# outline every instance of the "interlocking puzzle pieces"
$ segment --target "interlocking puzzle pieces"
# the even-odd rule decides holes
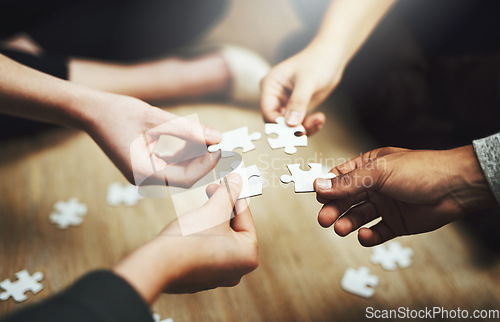
[[[292,175],[281,175],[280,180],[284,183],[289,183],[293,181],[295,184],[295,192],[313,192],[314,190],[313,184],[316,178],[326,178],[330,179],[335,177],[335,174],[323,171],[323,166],[319,163],[309,163],[310,171],[304,171],[300,169],[300,164],[296,164],[287,165],[288,169]]]
[[[243,183],[241,191],[238,199],[242,199],[260,195],[262,194],[263,187],[263,183],[260,172],[255,164],[254,165],[244,168],[242,162],[236,162],[231,164],[231,168],[235,170],[228,172],[221,172],[221,176],[225,177],[230,173],[236,173],[240,175],[242,179]]]
[[[256,148],[252,141],[259,140],[261,137],[261,133],[257,132],[254,132],[251,134],[248,133],[248,127],[246,126],[237,129],[225,132],[223,134],[221,142],[218,144],[212,145],[208,147],[208,152],[216,152],[217,150],[226,151],[232,151],[237,148],[242,148],[243,152],[247,152]],[[225,157],[224,152],[221,156]]]
[[[360,266],[358,269],[348,268],[345,272],[341,281],[341,286],[344,290],[348,292],[365,298],[369,298],[373,296],[375,292],[375,288],[378,284],[379,280],[377,276],[371,274],[368,268],[364,266]]]
[[[139,194],[138,189],[136,186],[129,184],[123,185],[119,183],[112,183],[108,186],[107,199],[107,203],[111,206],[116,206],[120,204],[123,204],[127,206],[131,206],[136,205],[139,200],[144,198]]]
[[[87,212],[87,206],[79,202],[77,198],[72,198],[67,201],[61,201],[57,202],[54,206],[54,210],[49,216],[50,221],[58,226],[59,229],[66,229],[70,226],[76,226],[80,225],[83,221],[83,219]]]
[[[373,247],[373,252],[371,257],[371,261],[375,264],[380,264],[384,269],[389,270],[396,270],[398,265],[402,268],[405,268],[411,265],[412,260],[411,258],[413,254],[412,249],[402,247],[400,243],[396,241],[392,241],[385,244],[380,245]]]
[[[11,297],[17,302],[22,302],[27,300],[26,292],[30,291],[35,295],[43,289],[43,285],[38,283],[43,280],[43,275],[41,272],[37,272],[32,275],[29,274],[27,270],[23,270],[16,273],[17,281],[12,282],[8,279],[3,280],[0,284],[0,287],[6,291],[0,293],[0,300],[6,301],[7,299]]]
[[[265,134],[276,134],[279,136],[275,138],[268,138],[268,142],[272,149],[285,148],[285,153],[289,154],[293,154],[297,152],[297,146],[307,146],[307,135],[296,136],[295,133],[299,132],[301,133],[305,133],[305,128],[301,125],[293,127],[288,126],[285,121],[285,117],[279,117],[276,119],[276,123],[265,123]]]
[[[173,322],[175,321],[171,318],[163,319],[165,320],[160,320],[160,315],[155,313],[154,315],[153,313],[153,318],[154,322]]]

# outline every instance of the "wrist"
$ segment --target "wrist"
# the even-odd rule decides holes
[[[481,209],[491,207],[496,205],[496,200],[491,190],[483,173],[472,146],[468,145],[460,148],[449,150],[451,164],[457,164],[454,168],[454,173],[455,181],[459,183],[453,186],[458,187],[453,192],[458,203],[466,212],[470,212]]]

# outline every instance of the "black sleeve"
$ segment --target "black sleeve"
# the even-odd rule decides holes
[[[17,51],[5,49],[1,49],[0,53],[24,65],[32,68],[44,73],[66,80],[68,80],[69,76],[68,67],[68,58],[66,57],[46,54],[40,56],[36,56],[29,54]]]
[[[153,322],[152,315],[144,301],[126,281],[109,271],[95,271],[83,277],[65,291],[47,300],[7,317],[3,322],[69,322]]]

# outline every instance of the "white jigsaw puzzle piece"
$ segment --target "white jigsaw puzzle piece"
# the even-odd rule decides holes
[[[132,206],[136,205],[139,200],[144,199],[139,193],[137,187],[131,184],[122,185],[122,184],[115,182],[116,183],[111,183],[108,187],[107,197],[107,201],[108,205],[112,206],[116,206],[123,203],[127,206]]]
[[[17,280],[16,282],[12,282],[8,279],[3,280],[0,284],[0,287],[6,290],[0,294],[0,300],[6,301],[10,296],[17,302],[22,302],[27,300],[26,292],[30,291],[35,295],[43,289],[43,285],[38,282],[43,281],[43,273],[37,272],[32,275],[29,274],[27,270],[23,270],[16,273]]]
[[[309,163],[310,171],[304,171],[300,169],[300,164],[294,164],[286,165],[292,175],[281,175],[280,180],[284,183],[289,183],[293,181],[295,184],[295,192],[313,192],[314,190],[313,184],[316,178],[326,178],[331,179],[335,177],[335,174],[327,172],[325,174],[323,167],[321,163]]]
[[[272,149],[285,148],[285,153],[289,154],[293,154],[297,152],[296,146],[307,146],[307,135],[298,136],[294,136],[296,132],[305,133],[305,128],[301,125],[290,127],[286,124],[284,116],[276,118],[276,123],[265,123],[265,134],[276,134],[279,136],[276,138],[268,138],[268,142]]]
[[[230,165],[234,170],[230,172],[221,172],[221,176],[224,178],[230,173],[235,173],[239,174],[243,182],[241,191],[238,199],[242,199],[260,195],[262,195],[263,183],[260,172],[255,164],[245,168],[243,168],[243,162],[237,162]]]
[[[378,284],[379,280],[377,276],[371,275],[369,269],[361,265],[358,269],[348,268],[344,274],[341,283],[341,287],[346,291],[353,294],[366,298],[372,297],[375,292],[375,288]]]
[[[173,322],[175,321],[171,318],[163,319],[165,320],[160,320],[160,315],[155,313],[154,315],[153,313],[153,316],[154,322]]]
[[[77,198],[72,198],[67,201],[61,201],[57,202],[54,206],[54,210],[49,216],[50,221],[58,226],[59,229],[66,229],[70,226],[78,226],[83,222],[83,218],[86,214],[88,210],[86,205],[79,202]]]
[[[208,152],[215,152],[219,150],[223,151],[232,151],[237,148],[242,148],[242,152],[247,152],[256,148],[252,141],[260,140],[262,134],[256,131],[249,135],[247,126],[230,131],[223,132],[222,139],[219,144],[212,145],[208,147]],[[224,152],[221,157],[225,157]]]
[[[413,250],[409,248],[402,247],[400,243],[396,241],[392,241],[385,244],[380,245],[373,247],[373,252],[371,256],[371,261],[375,264],[380,264],[384,269],[389,270],[396,270],[398,264],[400,268],[405,268],[411,265],[412,260]]]

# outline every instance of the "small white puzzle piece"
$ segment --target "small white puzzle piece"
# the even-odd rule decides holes
[[[155,313],[154,315],[153,313],[153,318],[154,322],[173,322],[175,321],[171,318],[169,318],[162,320],[160,319],[160,315]]]
[[[0,284],[0,287],[6,291],[0,293],[0,300],[6,301],[10,296],[17,302],[24,302],[28,297],[24,294],[28,291],[31,291],[35,295],[43,289],[43,285],[38,282],[43,281],[43,275],[40,271],[30,275],[27,270],[23,270],[16,273],[17,280],[16,282],[12,282],[8,279],[3,280]]]
[[[276,123],[265,123],[265,134],[276,134],[279,136],[275,138],[268,138],[268,142],[272,149],[285,148],[285,153],[289,154],[293,154],[297,152],[296,146],[307,146],[307,135],[295,136],[295,132],[305,133],[305,128],[301,125],[290,127],[286,124],[284,116],[276,118]]]
[[[375,292],[375,288],[378,284],[379,280],[377,276],[371,275],[369,270],[366,266],[361,266],[357,269],[349,268],[345,271],[341,283],[341,287],[346,291],[353,294],[366,298],[372,297]]]
[[[49,216],[50,221],[58,226],[59,229],[66,229],[70,226],[76,226],[80,225],[83,221],[83,219],[87,212],[87,206],[84,204],[79,202],[77,198],[72,198],[67,201],[61,201],[57,202],[54,206],[54,210]]]
[[[304,171],[300,169],[300,164],[295,164],[286,165],[292,175],[281,175],[280,180],[284,183],[289,183],[293,181],[295,184],[295,192],[313,192],[314,190],[313,184],[316,178],[326,178],[331,179],[335,177],[335,174],[327,172],[325,172],[321,163],[309,163],[310,171]]]
[[[223,132],[222,139],[219,144],[212,145],[208,147],[208,152],[215,152],[219,150],[223,151],[232,151],[237,148],[242,148],[242,152],[247,152],[256,148],[252,141],[259,140],[261,137],[261,133],[255,132],[249,135],[247,126],[229,131]],[[223,152],[222,157],[226,156]]]
[[[385,244],[380,245],[373,247],[373,252],[371,256],[371,261],[375,264],[380,264],[384,269],[389,270],[396,270],[398,265],[402,268],[405,268],[411,265],[412,260],[411,258],[413,254],[412,249],[402,247],[400,243],[396,241],[392,241]]]
[[[107,201],[108,205],[112,206],[116,206],[123,203],[127,206],[131,206],[136,205],[139,200],[144,199],[139,193],[137,187],[131,184],[122,185],[122,184],[116,182],[109,185],[107,195]]]
[[[263,183],[260,172],[255,164],[245,168],[243,168],[243,162],[237,162],[230,165],[234,170],[230,172],[221,172],[221,176],[226,177],[230,173],[235,173],[239,174],[243,182],[241,191],[238,199],[243,199],[263,194],[262,193],[263,187]]]

